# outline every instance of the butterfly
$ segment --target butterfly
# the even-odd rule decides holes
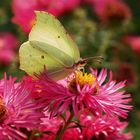
[[[45,66],[48,73],[49,77],[55,80],[57,80],[61,79],[65,77],[76,70],[83,68],[86,64],[89,58],[84,59],[80,58],[80,53],[78,48],[76,44],[71,38],[62,25],[54,16],[46,12],[38,11],[36,11],[35,14],[36,16],[35,23],[32,28],[30,33],[29,34],[29,40],[21,45],[19,50],[20,68],[30,75],[34,75],[34,73],[39,73],[43,71]],[[100,57],[92,57],[95,59],[99,59],[102,57],[98,56]]]

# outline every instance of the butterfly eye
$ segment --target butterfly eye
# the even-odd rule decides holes
[[[81,61],[80,62],[81,65],[84,65],[88,62],[86,61],[88,60],[84,59]]]

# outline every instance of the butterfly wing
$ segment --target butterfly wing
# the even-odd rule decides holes
[[[34,73],[38,73],[43,71],[44,70],[44,66],[46,66],[47,71],[51,78],[55,78],[55,76],[59,75],[58,76],[57,78],[56,76],[56,79],[60,79],[60,78],[65,76],[64,74],[66,74],[70,73],[70,70],[66,70],[65,69],[66,73],[64,73],[64,65],[63,65],[56,60],[56,59],[52,57],[48,54],[45,52],[32,47],[29,42],[26,42],[22,44],[19,50],[20,64],[20,68],[25,71],[30,75],[33,75]],[[62,74],[63,71],[63,75]]]
[[[37,49],[45,52],[48,52],[50,56],[54,57],[58,61],[63,65],[66,67],[71,66],[75,63],[74,59],[69,55],[65,52],[60,50],[61,49],[55,48],[52,46],[46,43],[37,41],[30,41],[31,46],[32,46]]]
[[[77,46],[71,38],[66,32],[62,25],[61,24],[54,16],[49,14],[45,12],[41,12],[37,11],[36,14],[36,20],[35,24],[32,29],[29,35],[29,38],[30,44],[36,48],[41,50],[53,57],[57,59],[58,59],[58,61],[66,67],[70,67],[71,66],[80,59],[80,56],[79,51]]]

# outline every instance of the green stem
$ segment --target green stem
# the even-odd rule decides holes
[[[36,132],[36,130],[32,130],[31,134],[29,138],[29,140],[33,140],[34,139],[34,135]]]
[[[73,111],[72,111],[70,116],[68,120],[66,122],[64,126],[60,132],[58,133],[55,139],[56,140],[61,140],[61,138],[68,127],[71,122],[71,120],[72,120],[74,115]]]

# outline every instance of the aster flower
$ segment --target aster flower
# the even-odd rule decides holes
[[[30,130],[34,129],[38,127],[41,121],[40,119],[43,115],[44,114],[40,112],[43,107],[42,103],[40,103],[32,98],[31,94],[32,84],[28,82],[27,83],[25,79],[23,82],[19,83],[16,84],[15,82],[16,78],[9,77],[11,78],[8,81],[5,74],[5,76],[4,79],[0,81],[0,139],[5,140],[9,140],[7,139],[14,140],[12,139],[19,140],[27,139],[27,137],[22,131],[24,128],[24,131]]]
[[[124,133],[123,132],[123,131],[128,124],[127,122],[120,122],[118,118],[119,117],[109,117],[105,115],[101,116],[102,117],[97,117],[90,113],[89,111],[85,110],[81,112],[79,119],[77,122],[79,122],[79,125],[73,122],[71,122],[63,134],[61,138],[61,140],[89,140],[93,139],[100,140],[128,140],[132,139],[132,135],[130,132]],[[63,125],[64,127],[65,123],[64,120],[62,118],[56,117],[55,117],[51,119],[50,120],[49,115],[47,111],[46,118],[43,118],[43,122],[42,125],[39,130],[43,134],[38,137],[36,137],[36,140],[46,140],[44,139],[50,140],[54,140],[57,136],[57,132],[61,131],[60,130],[60,126]]]
[[[54,140],[57,134],[57,131],[59,131],[59,129],[63,123],[63,122],[62,118],[56,117],[51,118],[50,119],[49,114],[46,110],[44,113],[45,115],[42,119],[41,117],[41,121],[42,121],[39,128],[38,127],[38,131],[36,133],[37,136],[34,136],[34,139],[39,140]]]
[[[93,139],[100,140],[128,140],[132,139],[132,134],[130,132],[126,133],[123,133],[124,128],[129,124],[126,122],[120,122],[118,118],[117,117],[109,118],[107,116],[103,116],[99,118],[100,117],[96,117],[86,114],[81,114],[80,122],[81,126],[84,126],[80,128],[76,127],[78,128],[71,128],[67,129],[62,138],[62,140],[68,139],[66,140],[71,140],[72,137],[73,139],[74,140],[89,140]]]
[[[80,71],[76,72],[70,76],[63,80],[58,83],[48,78],[48,76],[44,73],[43,73],[39,76],[37,76],[38,80],[36,80],[36,95],[41,94],[43,98],[46,102],[46,110],[50,111],[51,116],[60,115],[64,113],[68,110],[73,110],[74,114],[77,115],[79,111],[84,109],[85,108],[86,108],[91,111],[95,115],[99,116],[105,113],[109,116],[117,115],[126,118],[127,114],[130,109],[133,107],[127,104],[131,101],[130,94],[125,94],[124,95],[125,91],[121,90],[125,85],[125,81],[123,82],[116,83],[112,78],[112,72],[110,72],[109,80],[106,83],[107,75],[108,77],[107,70],[103,68],[99,74],[96,70],[91,69],[92,74],[91,72],[90,74],[80,72]]]
[[[132,139],[132,134],[130,132],[126,133],[123,133],[123,131],[126,127],[129,124],[126,122],[119,122],[121,121],[117,118],[119,117],[109,117],[105,115],[104,115],[101,117],[97,117],[90,115],[92,114],[83,113],[81,116],[80,121],[82,126],[84,126],[82,130],[82,135],[83,139],[92,139],[94,138],[98,140],[128,140]]]
[[[34,12],[35,10],[46,11],[54,15],[55,16],[59,16],[67,12],[71,11],[79,5],[80,1],[81,0],[60,0],[41,0],[24,0],[24,4],[22,0],[13,0],[12,3],[12,9],[14,16],[12,20],[15,23],[22,27],[23,31],[25,32],[29,32],[33,24],[35,16]]]
[[[14,58],[15,56],[15,50],[17,46],[17,41],[16,37],[12,34],[8,32],[1,32],[0,35],[0,64],[8,65]]]

